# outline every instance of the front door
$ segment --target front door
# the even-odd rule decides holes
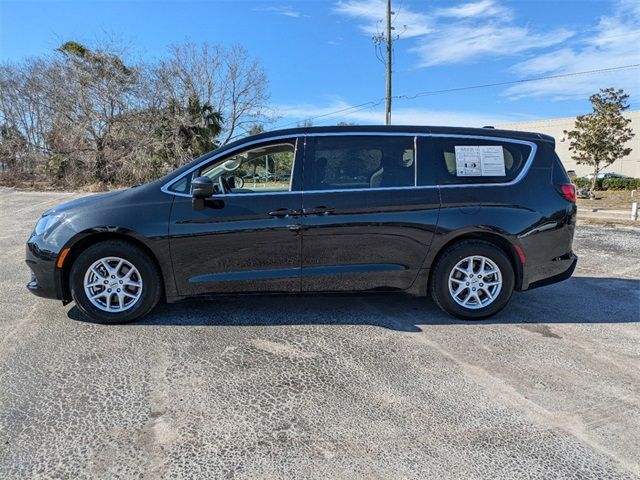
[[[194,172],[194,176],[209,176],[217,186],[217,193],[207,201],[203,210],[194,210],[190,196],[175,196],[169,225],[170,247],[178,293],[185,296],[212,293],[243,292],[300,292],[301,247],[300,214],[302,206],[302,196],[295,188],[298,181],[294,176],[296,157],[296,138],[256,145],[235,151],[206,165]]]
[[[302,280],[302,291],[357,291],[381,289],[407,290],[416,278],[430,246],[437,223],[439,204],[438,189],[432,186],[417,187],[415,140],[414,136],[309,136],[306,141],[304,170]]]

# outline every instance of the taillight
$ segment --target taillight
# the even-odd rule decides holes
[[[577,202],[576,201],[576,189],[575,185],[570,183],[571,184],[562,184],[558,186],[561,194],[569,201],[573,203]]]

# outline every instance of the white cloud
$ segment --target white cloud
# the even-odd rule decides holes
[[[502,15],[507,19],[511,19],[511,12],[507,9],[497,4],[492,0],[481,0],[481,1],[462,4],[437,10],[436,14],[440,16],[464,18],[475,17],[481,15],[489,16]]]
[[[277,6],[259,7],[254,10],[257,11],[270,12],[279,15],[295,18],[304,17],[308,17],[308,15],[305,15],[289,6],[281,5]]]
[[[385,115],[382,105],[369,105],[363,108],[355,106],[341,99],[335,99],[324,105],[306,104],[282,104],[274,107],[276,113],[280,115],[282,119],[275,128],[291,126],[291,121],[295,123],[310,119],[313,125],[334,125],[340,122],[346,122],[366,125],[371,124],[383,125]],[[480,127],[519,120],[518,118],[473,112],[437,110],[432,109],[393,107],[392,112],[392,124],[397,125],[435,125]]]
[[[439,65],[460,63],[470,61],[476,61],[483,57],[503,57],[516,55],[529,51],[557,45],[572,36],[572,32],[563,29],[541,34],[537,34],[524,27],[508,26],[499,22],[491,22],[481,25],[473,26],[467,21],[438,30],[437,34],[425,37],[412,51],[416,52],[420,58],[419,66],[424,67]]]
[[[517,64],[511,70],[521,77],[552,76],[597,69],[613,68],[625,65],[640,64],[640,9],[637,3],[633,4],[624,0],[619,3],[613,15],[602,17],[594,31],[586,33],[582,40],[574,45],[556,49]],[[640,94],[640,75],[637,69],[551,79],[538,82],[524,83],[508,88],[504,94],[512,98],[549,96],[555,99],[584,98],[602,87],[613,86],[617,88],[625,88],[628,92]]]
[[[423,13],[411,10],[405,5],[399,6],[397,16],[394,20],[395,32],[402,38],[414,38],[415,46],[410,50],[419,56],[417,66],[421,67],[479,61],[483,57],[502,57],[518,55],[528,52],[553,46],[565,41],[574,34],[566,29],[556,29],[537,33],[527,26],[519,26],[515,23],[513,11],[494,0],[479,0],[475,2],[463,3]],[[362,21],[360,28],[370,36],[382,32],[386,5],[385,0],[343,0],[336,4],[334,11]]]
[[[335,12],[360,20],[362,23],[358,26],[362,31],[368,35],[376,35],[384,31],[385,26],[383,22],[386,16],[386,2],[383,0],[345,0],[337,2],[334,8]],[[395,7],[392,24],[395,29],[395,33],[400,34],[402,38],[410,38],[423,35],[431,31],[429,25],[429,18],[425,15],[411,10],[405,4]]]

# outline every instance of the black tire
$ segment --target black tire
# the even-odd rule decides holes
[[[142,317],[147,314],[156,306],[160,299],[163,291],[161,274],[156,264],[145,252],[135,245],[125,241],[115,240],[109,240],[92,245],[81,253],[73,263],[70,273],[70,287],[72,296],[80,312],[90,321],[113,324],[130,322]],[[110,312],[102,310],[94,305],[85,294],[84,281],[85,274],[92,264],[102,258],[111,256],[119,257],[131,263],[139,272],[142,279],[142,292],[138,300],[127,310],[120,312]]]
[[[503,250],[490,242],[475,240],[468,240],[454,245],[445,251],[438,259],[432,271],[430,286],[431,296],[438,307],[451,315],[464,320],[479,320],[493,316],[500,311],[508,304],[513,292],[515,283],[515,276],[512,264]],[[496,298],[487,306],[475,309],[463,307],[455,301],[449,290],[449,276],[454,267],[464,258],[475,255],[483,256],[492,261],[500,270],[502,278],[502,287]]]

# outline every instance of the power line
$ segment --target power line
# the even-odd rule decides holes
[[[547,76],[505,82],[501,82],[482,84],[440,90],[424,91],[409,95],[398,95],[393,97],[394,99],[403,100],[413,99],[425,96],[432,96],[469,90],[511,85],[561,78],[626,70],[640,68],[640,64],[632,64],[628,65],[620,66],[610,68],[598,69]],[[352,113],[377,106],[387,99],[385,96],[378,99],[373,100],[319,115],[305,118],[278,126],[278,129],[297,124],[303,121],[312,121],[321,118],[332,117],[342,113]]]
[[[600,73],[625,70],[639,68],[640,64],[632,64],[623,66],[577,72],[547,76],[538,77],[505,82],[499,82],[447,89],[442,90],[418,92],[418,93],[411,95],[401,95],[393,98],[404,99],[413,99],[424,96],[429,96],[441,94],[476,89],[512,85],[545,80],[563,78],[575,76]]]
[[[293,125],[296,125],[301,122],[315,120],[319,118],[330,117],[355,109],[355,111],[359,111],[367,108],[374,107],[380,104],[385,98],[384,96],[383,98],[366,102],[324,114],[319,115],[310,117],[306,117],[298,120],[281,125],[277,128],[282,128]],[[363,107],[365,108],[358,108]]]

